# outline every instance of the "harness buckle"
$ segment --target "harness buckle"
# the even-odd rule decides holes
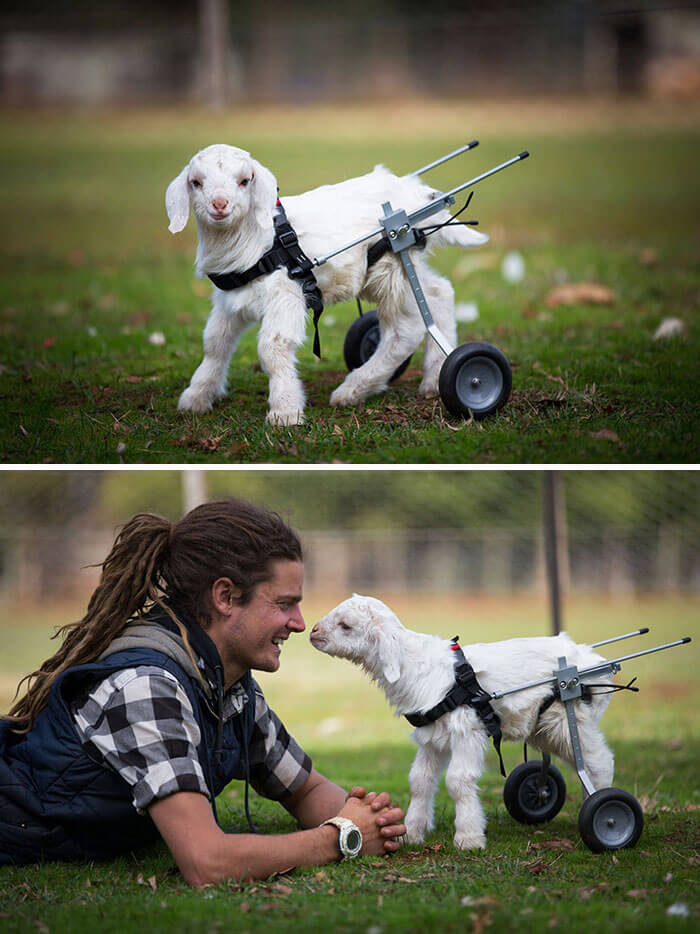
[[[289,248],[298,244],[297,236],[294,230],[290,229],[291,230],[280,232],[278,230],[278,236],[281,243],[285,248]]]

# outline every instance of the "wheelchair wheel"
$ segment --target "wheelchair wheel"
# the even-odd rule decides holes
[[[485,342],[469,342],[458,347],[447,357],[440,371],[439,392],[444,405],[452,415],[482,419],[502,408],[508,400],[512,386],[512,373],[508,360],[498,348]]]
[[[584,844],[595,853],[634,847],[643,831],[643,814],[638,801],[629,792],[615,788],[607,788],[595,792],[584,801],[579,814],[579,830]]]
[[[531,760],[516,767],[509,775],[505,783],[503,794],[505,806],[512,817],[520,823],[529,824],[544,823],[554,818],[562,808],[566,797],[566,787],[564,779],[560,771],[550,763],[544,776],[541,761]]]

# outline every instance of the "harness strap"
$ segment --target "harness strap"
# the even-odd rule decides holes
[[[252,266],[240,273],[209,274],[209,278],[217,288],[228,291],[242,287],[260,276],[270,273],[281,267],[286,267],[289,278],[301,281],[306,307],[313,309],[314,336],[313,353],[320,358],[320,341],[318,324],[323,308],[323,297],[312,269],[313,264],[300,247],[296,233],[288,220],[281,201],[277,199],[274,221],[275,235],[272,247]]]
[[[385,232],[379,241],[371,246],[368,250],[367,255],[367,267],[368,269],[380,259],[384,254],[390,250],[390,243]],[[415,247],[419,249],[424,249],[427,242],[427,234],[420,229],[414,227],[414,232],[416,239]]]
[[[417,727],[431,724],[447,713],[463,705],[469,706],[474,709],[492,740],[499,759],[501,775],[506,776],[501,750],[502,735],[499,718],[491,705],[490,696],[479,684],[473,669],[458,644],[459,636],[452,638],[451,650],[455,652],[455,684],[441,702],[425,712],[404,715],[410,724]]]

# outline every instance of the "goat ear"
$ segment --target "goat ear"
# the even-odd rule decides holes
[[[399,645],[397,637],[394,633],[386,631],[380,627],[376,627],[374,631],[377,642],[378,655],[384,678],[389,683],[393,684],[400,678],[400,668]]]
[[[252,160],[254,170],[253,193],[253,202],[255,218],[259,225],[265,227],[270,226],[272,214],[277,198],[277,181],[273,173],[255,160]]]
[[[168,186],[165,199],[166,209],[170,222],[169,227],[170,233],[177,233],[183,230],[187,223],[189,217],[190,207],[188,185],[188,176],[189,166],[186,166],[181,172]]]

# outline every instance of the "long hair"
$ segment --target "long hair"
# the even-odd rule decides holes
[[[300,537],[276,513],[239,500],[228,499],[204,504],[194,509],[175,524],[158,515],[146,513],[136,515],[121,529],[102,567],[100,580],[90,599],[85,616],[80,620],[61,627],[53,637],[64,637],[60,649],[36,670],[19,681],[16,696],[25,681],[29,684],[26,694],[15,702],[7,716],[19,733],[30,730],[38,714],[47,704],[51,687],[60,674],[74,666],[96,661],[133,617],[140,615],[156,603],[179,609],[204,627],[209,623],[211,610],[210,597],[212,584],[220,577],[229,577],[241,594],[239,604],[249,603],[257,585],[273,577],[272,563],[278,560],[302,561]]]

